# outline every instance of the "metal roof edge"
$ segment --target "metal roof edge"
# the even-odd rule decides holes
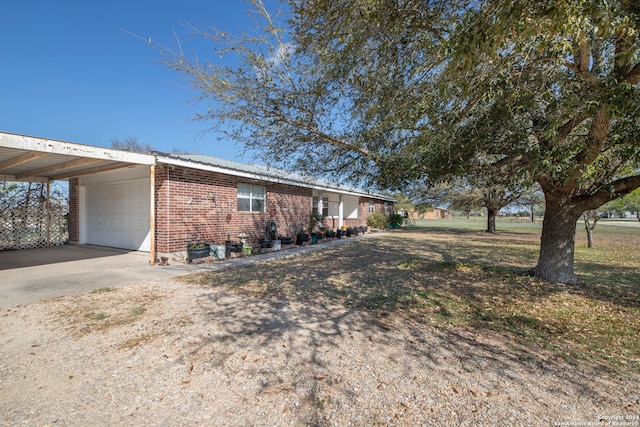
[[[282,178],[275,176],[242,170],[241,168],[244,164],[238,162],[224,161],[238,166],[236,167],[226,167],[200,161],[196,161],[188,159],[184,159],[164,153],[156,153],[158,162],[176,166],[186,167],[251,179],[269,182],[306,187],[312,189],[362,197],[368,197],[393,202],[398,202],[394,198],[378,194],[369,193],[355,189],[340,188],[340,184],[332,183],[336,186],[325,186],[312,182],[315,178],[308,177],[302,175],[295,175],[301,178],[300,180]],[[270,169],[267,167],[258,165],[254,165],[261,169]],[[219,159],[209,156],[204,156],[212,159]],[[277,168],[272,171],[278,172]],[[306,181],[304,178],[310,179]]]

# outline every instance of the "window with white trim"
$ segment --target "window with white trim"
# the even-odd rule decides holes
[[[384,204],[384,212],[387,216],[389,213],[389,205],[386,201]]]
[[[239,182],[237,194],[238,202],[238,211],[243,212],[264,212],[265,208],[266,190],[264,186],[260,186],[247,184],[240,184]]]
[[[371,201],[369,201],[368,209],[368,213],[371,214],[375,213],[375,202]]]

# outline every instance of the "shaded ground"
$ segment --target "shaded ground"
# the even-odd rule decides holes
[[[599,422],[604,415],[637,415],[640,402],[637,374],[607,373],[588,363],[572,364],[549,353],[512,347],[506,337],[462,328],[434,329],[417,322],[383,322],[363,311],[313,301],[306,303],[277,298],[253,298],[221,290],[168,282],[157,282],[33,304],[4,311],[0,320],[0,425],[225,425],[340,426],[383,425],[410,426],[420,425],[503,426],[553,425],[557,422]]]
[[[396,425],[529,426],[562,423],[597,423],[605,426],[624,419],[634,422],[640,411],[640,370],[638,366],[638,257],[627,252],[635,240],[613,236],[607,244],[608,260],[577,248],[579,273],[588,278],[581,286],[565,287],[541,282],[522,273],[535,264],[537,236],[526,233],[501,233],[497,238],[474,232],[396,233],[297,258],[186,277],[185,281],[159,280],[20,306],[0,311],[0,425],[304,425],[327,426]]]

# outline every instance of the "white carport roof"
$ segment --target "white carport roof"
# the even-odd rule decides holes
[[[74,177],[106,171],[134,165],[155,165],[155,156],[109,149],[35,137],[0,132],[0,181],[45,182],[49,180],[67,180]]]

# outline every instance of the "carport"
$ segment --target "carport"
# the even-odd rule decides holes
[[[76,199],[80,208],[69,212],[70,242],[97,245],[149,252],[151,266],[155,260],[155,190],[155,156],[7,133],[0,133],[0,180],[19,182],[41,182],[49,186],[51,182],[77,180],[78,194],[69,194],[70,198]]]

